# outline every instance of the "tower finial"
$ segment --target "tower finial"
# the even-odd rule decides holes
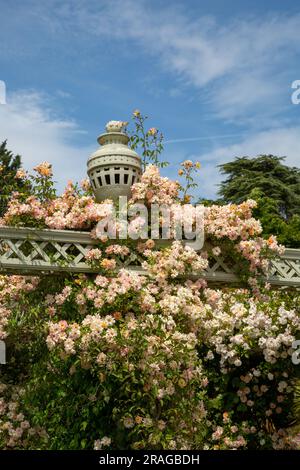
[[[107,133],[114,132],[122,132],[123,128],[128,124],[127,122],[112,120],[108,122],[105,127]]]
[[[127,126],[128,122],[118,121],[109,121],[106,125],[106,132],[98,137],[98,141],[101,146],[88,158],[88,175],[97,201],[101,201],[107,199],[116,199],[120,196],[126,196],[130,197],[131,193],[130,186],[139,181],[141,173],[141,160],[137,153],[128,145],[129,141],[129,136],[122,130]]]

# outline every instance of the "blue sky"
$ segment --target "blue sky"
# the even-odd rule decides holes
[[[23,156],[24,166],[29,169],[38,162],[45,160],[52,161],[60,189],[70,179],[80,180],[84,177],[87,157],[97,147],[96,138],[103,130],[105,123],[112,119],[129,120],[133,110],[137,108],[151,117],[148,125],[160,128],[166,139],[164,159],[172,163],[165,173],[175,178],[178,163],[187,158],[200,160],[202,167],[198,180],[200,196],[214,197],[221,177],[215,166],[240,155],[254,156],[261,153],[286,155],[288,164],[300,166],[300,107],[291,103],[291,83],[300,78],[300,3],[293,1],[238,1],[202,0],[160,1],[156,0],[24,1],[0,1],[0,79],[5,81],[7,89],[7,105],[0,105],[0,141],[7,138],[9,147]]]

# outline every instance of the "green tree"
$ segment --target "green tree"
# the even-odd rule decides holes
[[[260,155],[254,158],[244,157],[238,157],[233,161],[219,166],[223,174],[227,176],[226,180],[220,184],[219,194],[222,198],[222,203],[240,203],[249,198],[257,201],[258,207],[254,212],[254,216],[260,219],[263,227],[263,235],[267,237],[272,234],[276,235],[279,242],[284,244],[289,247],[300,248],[300,169],[295,167],[290,167],[284,164],[285,157],[279,157],[272,155]]]
[[[21,168],[21,159],[20,155],[15,155],[7,149],[7,142],[6,140],[0,144],[0,186],[1,190],[0,195],[0,217],[3,215],[6,209],[8,201],[12,191],[16,191],[21,189],[23,184],[21,179],[17,179],[16,176],[17,171]]]
[[[274,203],[274,209],[283,219],[288,220],[295,214],[300,215],[300,169],[282,164],[286,157],[279,157],[271,155],[261,155],[254,158],[244,157],[238,157],[233,161],[219,166],[221,173],[227,175],[227,179],[221,183],[219,193],[222,197],[225,203],[239,203],[248,198],[254,190],[259,190],[262,196],[270,198]]]

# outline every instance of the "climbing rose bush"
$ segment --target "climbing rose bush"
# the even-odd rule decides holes
[[[142,201],[149,205],[154,203],[170,205],[176,201],[178,197],[180,185],[177,181],[173,181],[166,177],[160,177],[159,168],[154,165],[149,165],[143,174],[140,182],[134,184],[132,188],[132,202],[138,202]]]
[[[37,286],[40,280],[36,277],[31,277],[17,276],[13,275],[11,276],[0,276],[0,340],[6,339],[7,334],[6,330],[6,326],[8,323],[9,317],[12,312],[11,308],[8,307],[19,301],[22,293],[27,292],[32,292]]]
[[[7,343],[8,363],[0,371],[0,445],[2,449],[262,449],[294,449],[298,443],[289,436],[288,428],[292,418],[293,379],[297,371],[291,360],[293,341],[299,337],[299,294],[275,292],[264,285],[263,276],[267,271],[269,258],[283,252],[274,237],[262,240],[260,223],[252,217],[253,201],[247,201],[239,205],[213,206],[205,209],[206,244],[200,254],[176,240],[164,248],[158,248],[153,240],[111,242],[103,236],[85,258],[95,269],[95,275],[40,276],[0,276],[0,335]],[[81,188],[70,183],[59,198],[53,193],[51,165],[44,163],[36,168],[37,175],[30,181],[30,193],[14,194],[1,224],[8,225],[87,230],[95,238],[95,225],[112,210],[112,202],[96,203],[85,181]],[[150,165],[134,188],[132,201],[179,203],[178,184],[161,177],[156,167]],[[210,260],[221,256],[237,264],[244,288],[208,288],[203,274]],[[122,263],[129,259],[141,263],[145,273],[140,275],[122,268]]]

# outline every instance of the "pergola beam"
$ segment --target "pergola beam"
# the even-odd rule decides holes
[[[97,273],[85,260],[85,255],[89,250],[97,245],[98,241],[92,238],[88,232],[28,228],[0,227],[0,273],[5,274],[17,273],[22,274],[83,273]],[[283,256],[271,261],[270,274],[268,280],[272,285],[280,287],[300,287],[300,250],[288,248]],[[205,272],[200,274],[210,283],[217,284],[236,284],[240,281],[235,270],[226,265],[226,261],[221,257],[215,257]],[[119,268],[124,268],[135,271],[141,274],[145,272],[136,264],[137,258],[133,257],[119,264]],[[198,277],[196,272],[192,277]]]

